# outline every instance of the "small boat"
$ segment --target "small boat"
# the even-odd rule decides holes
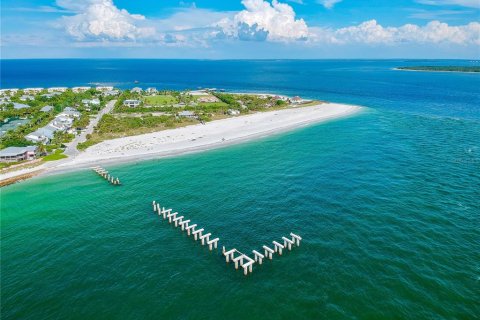
[[[137,84],[140,82],[137,80],[135,80],[134,83]]]

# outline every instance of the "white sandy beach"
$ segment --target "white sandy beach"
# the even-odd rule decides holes
[[[315,106],[291,108],[283,110],[264,112],[230,118],[184,127],[135,136],[121,138],[105,141],[89,148],[76,156],[53,163],[48,163],[31,170],[21,170],[21,173],[43,169],[43,173],[49,173],[67,171],[96,165],[104,163],[125,162],[142,159],[149,159],[201,151],[230,145],[261,137],[286,131],[311,124],[347,116],[360,111],[362,107],[333,103],[323,103]],[[10,178],[20,174],[15,172],[0,175],[0,180]]]

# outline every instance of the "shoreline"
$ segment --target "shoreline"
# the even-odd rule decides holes
[[[363,107],[351,105],[332,103],[322,103],[317,105],[305,107],[298,107],[281,110],[262,112],[219,120],[173,129],[159,131],[140,135],[124,137],[105,141],[90,147],[76,156],[43,166],[35,167],[34,171],[43,170],[35,177],[58,174],[86,169],[96,165],[111,165],[178,156],[231,146],[294,130],[314,124],[347,117],[362,111]],[[0,182],[29,172],[20,170],[17,175],[13,172],[9,174],[0,175]]]
[[[392,68],[392,70],[398,71],[402,71],[421,72],[427,72],[446,73],[459,73],[476,74],[480,74],[480,72],[466,71],[457,71],[439,70],[422,70],[406,69],[396,68]]]

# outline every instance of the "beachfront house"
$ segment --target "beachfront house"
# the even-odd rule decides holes
[[[143,93],[143,89],[139,87],[135,87],[129,91],[132,93],[137,93],[139,94]]]
[[[0,162],[15,162],[27,160],[33,160],[36,158],[37,152],[37,146],[27,146],[25,147],[9,147],[2,150],[0,150]]]
[[[43,107],[39,110],[42,112],[49,112],[53,110],[54,108],[53,106],[49,105]]]
[[[25,104],[19,103],[14,102],[13,105],[14,109],[20,110],[19,109],[29,108],[30,106]]]
[[[34,143],[42,143],[46,144],[50,142],[51,139],[53,139],[55,130],[54,128],[49,126],[45,126],[45,127],[40,128],[33,132],[25,136],[25,139]]]
[[[153,95],[158,93],[158,90],[156,88],[152,87],[148,88],[144,91],[148,94],[151,95]]]
[[[27,88],[22,90],[26,94],[36,94],[40,93],[45,89],[41,88]]]
[[[91,87],[83,86],[79,86],[81,87],[74,87],[72,88],[72,92],[77,93],[79,93],[87,91],[91,89]]]
[[[140,100],[128,99],[123,102],[124,107],[125,106],[132,107],[132,108],[140,106],[141,102]]]
[[[303,103],[303,99],[298,96],[296,96],[290,99],[292,103],[297,104],[301,103],[302,101]]]
[[[17,93],[19,89],[15,88],[11,88],[13,89],[1,89],[0,91],[0,95],[7,95],[12,96],[16,94]]]
[[[52,88],[48,88],[47,91],[49,93],[59,92],[60,93],[64,92],[69,88],[65,87],[50,87]]]
[[[187,111],[182,111],[178,113],[178,116],[181,117],[193,119],[197,117],[196,116],[195,112],[191,111],[189,111],[185,110]]]
[[[102,92],[111,91],[115,88],[112,86],[98,86],[97,85],[96,90]]]
[[[116,96],[120,94],[120,91],[115,89],[113,90],[105,91],[101,94],[106,97],[107,96]]]

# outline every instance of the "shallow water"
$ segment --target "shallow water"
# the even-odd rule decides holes
[[[390,70],[405,61],[212,61],[178,62],[171,87],[221,86],[232,90],[271,91],[363,105],[370,108],[359,115],[310,127],[244,144],[187,156],[112,166],[107,168],[125,184],[114,188],[89,170],[35,179],[1,189],[2,315],[5,319],[87,318],[286,319],[373,319],[472,319],[480,315],[480,204],[480,119],[479,76],[470,74],[404,72]],[[292,232],[300,234],[304,240],[300,247],[255,267],[248,277],[226,264],[219,252],[210,252],[151,212],[153,198],[176,210],[221,239],[221,245],[248,252]],[[164,70],[166,64],[156,61],[101,61],[100,65],[121,68],[121,73],[91,74],[92,81],[121,81],[129,76],[142,81],[143,74],[132,71],[150,63],[154,70]],[[157,88],[168,78],[168,72],[158,72]],[[191,79],[190,73],[206,76]]]

